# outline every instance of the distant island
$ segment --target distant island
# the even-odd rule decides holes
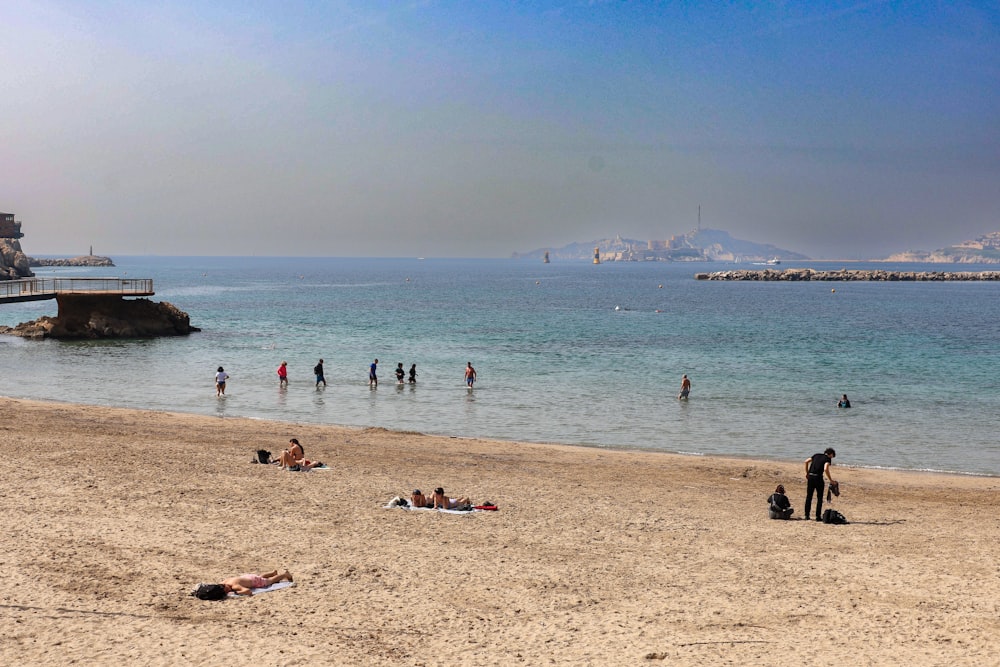
[[[733,238],[728,232],[710,229],[696,229],[685,234],[673,236],[666,240],[639,240],[617,237],[584,242],[572,243],[559,248],[541,248],[528,252],[511,254],[516,259],[579,261],[596,259],[602,262],[627,261],[707,262],[756,263],[778,264],[786,260],[799,261],[812,259],[805,255],[769,244],[763,244]],[[906,251],[870,261],[901,263],[1000,264],[1000,232],[991,232],[975,239],[932,251]]]
[[[974,240],[966,241],[959,244],[932,251],[908,251],[892,255],[884,260],[890,262],[954,263],[1000,264],[1000,232],[991,232]]]
[[[626,261],[708,262],[712,261],[778,263],[784,260],[809,260],[808,256],[770,244],[762,244],[733,238],[725,231],[709,229],[696,229],[685,234],[673,236],[665,240],[647,240],[623,239],[620,235],[613,238],[571,244],[558,248],[543,248],[523,253],[513,253],[513,258],[545,261],[546,257],[562,261],[593,260],[596,254],[600,262]]]

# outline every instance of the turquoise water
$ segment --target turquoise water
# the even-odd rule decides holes
[[[318,423],[330,423],[467,436],[799,460],[828,445],[838,449],[838,464],[1000,474],[1000,360],[1000,283],[772,283],[695,281],[694,272],[725,269],[725,265],[649,263],[540,263],[510,260],[475,260],[122,257],[114,269],[37,269],[38,276],[152,276],[158,296],[187,312],[202,332],[183,338],[104,342],[27,341],[0,336],[5,367],[0,394],[14,397]],[[0,325],[56,314],[52,301],[0,306]],[[418,385],[396,387],[392,372],[398,362],[418,366]],[[212,379],[219,364],[232,375],[225,400],[216,399]],[[326,360],[328,388],[316,391],[311,370],[320,356]],[[471,393],[462,384],[465,362],[475,365],[480,379]],[[282,359],[290,363],[290,387],[279,390],[275,370]],[[683,373],[694,382],[691,401],[675,400]],[[369,390],[366,369],[377,356],[381,386]],[[847,393],[855,407],[843,411],[834,407],[841,393]],[[909,269],[973,270],[978,267],[905,266]]]

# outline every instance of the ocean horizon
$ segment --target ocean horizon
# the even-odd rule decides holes
[[[111,341],[36,341],[0,336],[8,366],[0,393],[10,397],[296,422],[370,426],[455,436],[795,461],[832,445],[840,465],[1000,476],[1000,386],[997,354],[1000,283],[780,283],[695,281],[695,273],[751,266],[717,262],[641,263],[538,262],[519,259],[450,259],[251,257],[168,257],[144,255],[113,258],[116,267],[36,267],[35,275],[153,278],[157,301],[168,301],[187,313],[201,331],[186,337]],[[0,306],[0,324],[10,325],[57,313],[55,300]],[[945,271],[991,270],[992,265],[894,264],[852,261],[851,268]],[[417,363],[418,384],[396,386],[392,369]],[[221,364],[231,376],[225,399],[215,398],[214,372]],[[325,359],[328,387],[316,389],[311,370],[319,358]],[[473,363],[480,378],[471,392],[462,382],[465,363]],[[280,390],[275,371],[281,361],[289,361],[289,387]],[[694,383],[690,401],[676,400],[683,373]],[[783,262],[782,267],[835,268],[830,261]],[[378,357],[380,386],[368,388],[368,365]],[[846,392],[854,407],[838,410],[837,399]],[[275,445],[290,436],[276,432]]]

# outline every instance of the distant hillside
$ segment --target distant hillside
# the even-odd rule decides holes
[[[756,262],[775,259],[784,260],[807,260],[807,256],[769,244],[762,244],[733,238],[724,230],[700,229],[667,239],[643,241],[632,239],[615,238],[573,243],[559,248],[542,248],[523,253],[513,253],[514,258],[542,260],[547,251],[551,260],[573,261],[593,259],[595,246],[602,261],[699,261]]]
[[[932,251],[908,251],[889,256],[885,261],[895,262],[952,263],[971,263],[994,264],[1000,263],[1000,232],[991,232],[974,240]]]

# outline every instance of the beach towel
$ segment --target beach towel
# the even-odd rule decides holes
[[[465,515],[483,511],[494,511],[498,509],[496,506],[478,506],[463,510],[457,509],[444,509],[440,508],[436,509],[424,507],[413,507],[408,504],[404,506],[397,503],[396,498],[383,507],[386,509],[401,509],[410,511],[427,512],[434,512]]]
[[[286,469],[289,472],[311,472],[315,471],[319,472],[332,470],[332,468],[326,464],[322,464],[317,466],[308,468],[306,467],[302,467],[297,465]]]
[[[264,588],[253,589],[253,595],[255,595],[270,592],[284,588],[290,587],[295,585],[295,582],[289,581],[281,581]],[[251,597],[249,596],[243,596],[239,595],[234,592],[230,592],[227,597],[234,598]]]

